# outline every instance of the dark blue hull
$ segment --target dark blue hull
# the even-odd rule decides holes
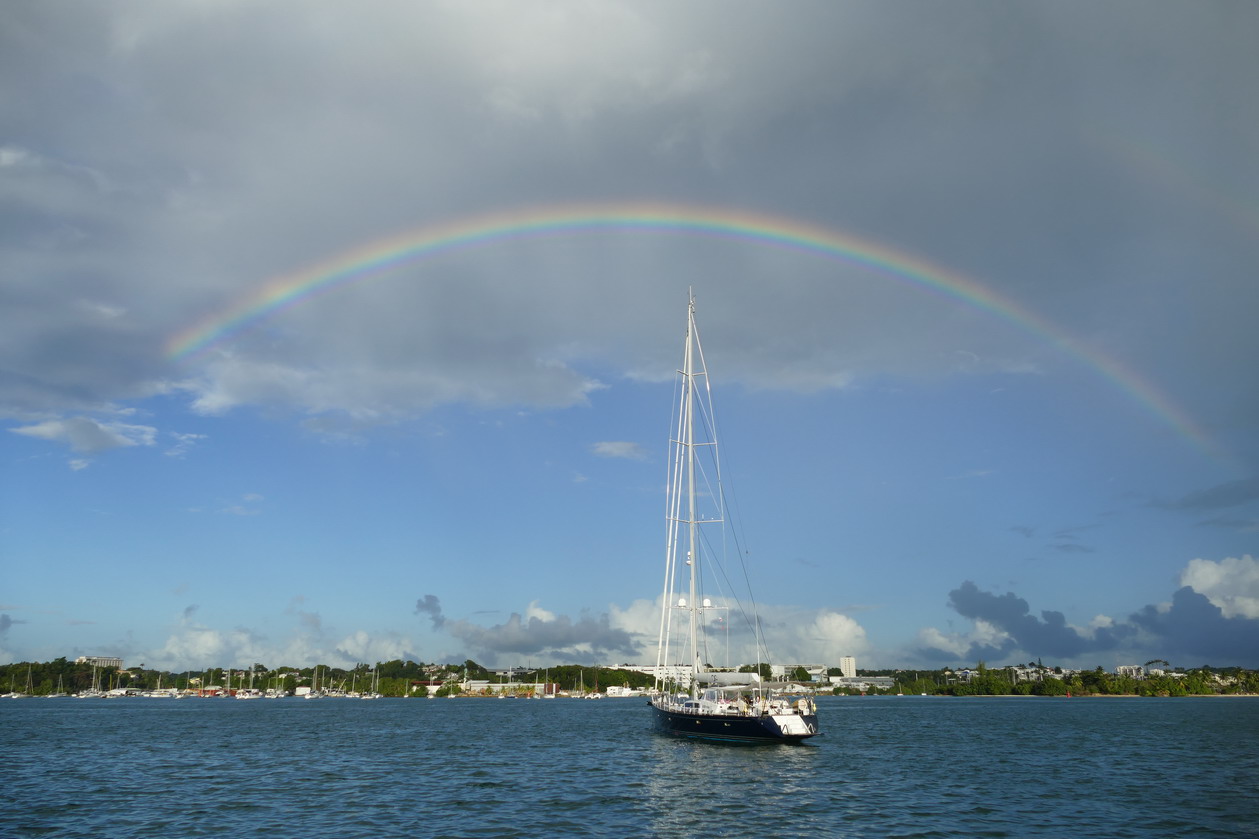
[[[683,738],[736,743],[787,743],[800,742],[818,734],[817,715],[796,715],[792,731],[784,731],[773,716],[744,716],[695,714],[658,708],[653,704],[651,710],[655,729],[661,733]],[[801,722],[807,731],[798,731]]]

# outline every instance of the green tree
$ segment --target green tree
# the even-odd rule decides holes
[[[1112,677],[1101,666],[1097,666],[1095,670],[1082,672],[1079,676],[1085,692],[1093,694],[1108,694],[1113,693]]]
[[[1064,696],[1067,692],[1067,686],[1062,680],[1052,677],[1047,677],[1033,685],[1032,692],[1034,695],[1045,696]]]
[[[739,667],[737,672],[744,673],[758,673],[763,681],[768,681],[772,679],[772,668],[770,664],[766,663],[761,663],[757,665],[746,664]]]

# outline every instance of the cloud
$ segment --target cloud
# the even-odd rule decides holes
[[[595,616],[584,613],[575,620],[563,615],[554,616],[532,604],[528,618],[513,612],[504,623],[489,627],[485,627],[462,620],[444,622],[443,627],[453,637],[467,646],[474,655],[487,657],[495,661],[504,661],[521,657],[529,659],[545,656],[572,663],[604,663],[611,657],[637,659],[641,650],[640,642],[629,632],[612,626],[608,614]]]
[[[337,660],[367,663],[374,665],[376,662],[414,658],[413,646],[409,640],[391,632],[383,636],[377,636],[360,629],[344,637],[334,645],[333,649],[337,655]]]
[[[1219,527],[1231,530],[1236,530],[1245,533],[1252,533],[1259,532],[1259,517],[1216,517],[1198,522],[1204,526]]]
[[[322,619],[319,613],[303,609],[305,602],[305,597],[299,595],[292,598],[284,613],[296,616],[303,630],[313,636],[318,636],[322,631]]]
[[[1221,608],[1205,595],[1185,586],[1175,592],[1169,606],[1148,605],[1128,619],[1148,635],[1147,648],[1164,659],[1178,658],[1191,660],[1182,663],[1186,666],[1209,664],[1217,666],[1236,665],[1250,667],[1259,666],[1259,619],[1237,616],[1227,617]]]
[[[1211,124],[1221,137],[1251,137],[1244,93],[1222,84],[1194,97],[1174,96],[1184,68],[1172,61],[1134,80],[1129,50],[1210,43],[1220,78],[1245,78],[1254,65],[1249,44],[1198,15],[1165,7],[1136,24],[1121,9],[1098,13],[1095,39],[1078,33],[1066,11],[1040,7],[995,20],[978,13],[858,13],[839,4],[810,4],[806,14],[783,16],[753,4],[716,15],[708,4],[583,3],[580,14],[542,15],[515,5],[391,5],[372,16],[345,14],[331,27],[282,0],[260,15],[251,4],[165,5],[118,16],[31,3],[0,35],[9,121],[32,139],[0,148],[6,264],[15,278],[0,289],[0,404],[45,416],[171,391],[208,416],[248,407],[387,423],[451,404],[560,407],[581,404],[600,383],[589,370],[657,378],[673,370],[655,301],[675,292],[679,274],[721,284],[708,305],[718,320],[742,325],[737,336],[717,336],[729,379],[776,389],[816,391],[887,375],[956,376],[960,355],[969,370],[1035,370],[1038,354],[1014,334],[851,264],[739,242],[601,232],[499,243],[392,267],[235,334],[219,348],[175,364],[161,351],[173,334],[230,310],[267,282],[375,240],[500,208],[659,196],[785,213],[833,230],[852,230],[968,274],[1034,284],[1049,276],[1064,296],[1090,289],[1090,318],[1110,324],[1131,300],[1123,273],[1081,269],[1125,262],[1115,250],[1179,229],[1178,201],[1131,201],[1143,185],[1115,150],[1061,126]],[[1237,371],[1257,346],[1245,313],[1256,292],[1240,282],[1227,295],[1195,294],[1187,320],[1216,324],[1221,340],[1189,342],[1175,351]],[[1245,157],[1212,144],[1173,144],[1166,153],[1203,183],[1226,183]],[[85,77],[111,92],[85,104],[75,84]],[[1182,247],[1210,256],[1232,249],[1182,236]],[[1011,244],[979,253],[963,244],[986,235]],[[1062,97],[1062,77],[1093,80]],[[1034,53],[1039,61],[1009,64],[1002,55]],[[774,274],[793,278],[786,291],[763,281]],[[763,50],[747,51],[748,32],[762,33]],[[833,165],[838,155],[867,161],[863,167]],[[1067,255],[1048,243],[1070,239]]]
[[[1174,502],[1164,502],[1156,506],[1197,512],[1227,509],[1259,499],[1259,476],[1231,481],[1189,493]]]
[[[1001,661],[1017,653],[1068,664],[1105,654],[1110,658],[1193,657],[1203,664],[1259,666],[1259,563],[1249,555],[1215,562],[1199,559],[1190,561],[1180,575],[1181,588],[1174,593],[1170,603],[1146,605],[1122,621],[1099,615],[1086,627],[1069,626],[1061,612],[1047,610],[1032,616],[1027,601],[1011,592],[1001,595],[982,591],[970,580],[949,593],[949,607],[974,623],[970,634],[946,634],[932,627],[920,630],[918,655],[933,661]]]
[[[823,663],[836,661],[841,655],[864,655],[871,647],[864,627],[850,616],[828,608],[812,609],[761,603],[759,609],[765,643],[773,663]],[[734,605],[729,610],[710,613],[706,630],[711,664],[736,666],[764,659],[764,651],[758,655],[756,639]],[[638,599],[625,608],[609,606],[609,619],[612,626],[623,630],[640,642],[639,661],[654,660],[660,621],[660,597],[654,600]],[[718,597],[714,602],[719,608],[725,601]]]
[[[192,604],[181,611],[177,626],[160,646],[145,648],[130,646],[115,652],[130,660],[145,661],[148,666],[177,672],[212,667],[244,668],[258,662],[270,667],[287,666],[308,667],[316,663],[348,668],[357,664],[402,658],[418,659],[413,651],[417,648],[408,638],[393,632],[372,633],[364,629],[354,629],[334,639],[326,637],[322,621],[317,613],[300,609],[306,598],[295,597],[285,612],[294,621],[278,638],[248,626],[236,626],[228,630],[195,621],[200,607]]]
[[[1077,543],[1071,542],[1063,542],[1059,543],[1051,543],[1046,546],[1061,553],[1094,553],[1096,550],[1091,547]]]
[[[173,438],[175,442],[163,453],[167,456],[177,458],[181,458],[197,444],[202,440],[206,439],[207,435],[202,434],[169,432],[169,436]]]
[[[812,619],[799,624],[795,637],[775,642],[775,649],[791,654],[792,660],[801,663],[827,663],[834,662],[844,655],[860,656],[870,648],[865,629],[854,619],[847,615],[827,609],[820,609],[813,612]]]
[[[987,633],[987,637],[973,642],[962,656],[967,659],[1000,659],[1017,649],[1059,660],[1071,660],[1083,654],[1114,650],[1132,631],[1123,627],[1099,628],[1089,631],[1067,625],[1063,613],[1055,611],[1042,611],[1039,618],[1031,614],[1028,603],[1012,592],[999,596],[980,590],[972,581],[967,581],[949,593],[949,605],[960,615],[985,625],[996,631]],[[948,650],[955,653],[957,646],[955,642]]]
[[[51,419],[37,424],[10,429],[16,433],[69,445],[73,451],[90,454],[96,454],[116,448],[141,445],[152,446],[155,442],[157,431],[154,427],[113,422],[104,423],[82,416],[63,419]]]
[[[1190,561],[1180,576],[1180,584],[1204,596],[1219,609],[1223,618],[1242,618],[1259,620],[1259,562],[1248,554],[1238,558],[1232,557],[1216,562],[1199,558]]]
[[[925,628],[919,631],[917,641],[919,645],[918,654],[929,661],[947,664],[966,663],[1005,655],[1011,648],[1012,640],[1008,634],[983,619],[974,619],[971,631],[966,633],[945,633],[933,627]]]
[[[535,600],[530,602],[525,612],[525,618],[528,620],[537,619],[544,622],[552,622],[556,620],[556,615],[548,610],[541,607],[538,600]]]
[[[639,444],[631,442],[598,442],[591,445],[591,451],[599,457],[641,460],[646,459],[646,452]]]
[[[415,610],[415,614],[427,614],[430,618],[434,629],[441,629],[445,621],[439,599],[435,596],[431,594],[427,594],[416,601]]]

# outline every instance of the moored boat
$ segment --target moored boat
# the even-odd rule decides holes
[[[791,685],[763,680],[761,623],[730,594],[726,604],[716,605],[705,595],[700,566],[722,562],[716,548],[724,541],[701,538],[701,527],[727,525],[727,511],[723,492],[710,385],[695,319],[695,298],[689,298],[683,363],[670,464],[666,510],[666,568],[654,689],[649,700],[656,730],[666,734],[695,739],[748,743],[799,742],[819,734],[816,706],[811,696],[793,690]],[[758,655],[754,673],[717,672],[708,666],[706,631],[712,614],[735,608],[742,614]]]

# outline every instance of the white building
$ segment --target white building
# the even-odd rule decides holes
[[[837,677],[831,676],[828,681],[835,687],[855,689],[864,692],[872,688],[887,690],[895,686],[895,678],[883,676],[851,677]]]
[[[81,656],[76,659],[76,664],[88,664],[93,666],[122,668],[123,661],[121,658],[98,656]]]
[[[850,656],[841,657],[839,666],[843,677],[850,679],[856,678],[856,664],[855,657]]]

